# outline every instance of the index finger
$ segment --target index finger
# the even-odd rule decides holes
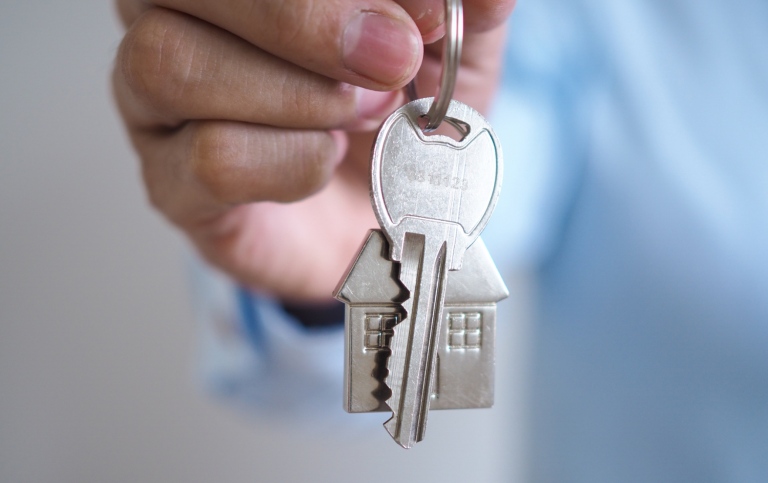
[[[513,9],[516,2],[515,0],[462,0],[464,15],[464,33],[469,34],[483,33],[495,28],[505,21]],[[431,43],[441,38],[444,34],[444,24],[446,0],[394,0],[406,10],[418,27],[425,43]]]
[[[348,83],[371,89],[390,90],[402,87],[414,76],[421,62],[423,46],[419,29],[406,11],[399,4],[389,0],[152,0],[154,5],[176,10],[194,16],[228,31],[267,52],[322,75]],[[131,13],[141,11],[145,0],[118,0],[118,7],[124,18],[130,18]]]

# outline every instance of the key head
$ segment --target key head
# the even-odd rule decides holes
[[[424,234],[428,238],[448,241],[446,260],[449,270],[460,270],[463,253],[478,237],[486,225],[497,202],[501,186],[503,164],[500,144],[488,122],[474,109],[457,101],[450,101],[446,121],[461,127],[466,132],[459,142],[447,136],[425,134],[419,126],[419,119],[426,115],[432,102],[431,97],[410,102],[393,113],[382,125],[373,148],[371,197],[376,216],[390,243],[392,261],[401,261],[406,232]]]

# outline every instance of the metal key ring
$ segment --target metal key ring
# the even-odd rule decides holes
[[[461,55],[463,39],[463,8],[461,0],[445,0],[445,20],[446,30],[444,41],[442,60],[442,71],[440,81],[432,103],[427,114],[427,123],[424,129],[425,132],[435,131],[443,121],[454,92]],[[411,100],[418,99],[414,79],[407,85],[407,93]]]

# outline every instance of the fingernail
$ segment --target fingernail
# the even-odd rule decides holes
[[[359,118],[369,120],[377,120],[382,119],[389,115],[394,108],[392,106],[396,98],[399,95],[397,91],[391,91],[385,92],[375,91],[358,87],[356,88],[357,106],[357,113]]]
[[[374,13],[368,12],[362,12],[347,25],[343,35],[343,62],[347,68],[361,75],[386,85],[398,84],[409,75],[419,55],[420,42],[413,31],[405,22]]]

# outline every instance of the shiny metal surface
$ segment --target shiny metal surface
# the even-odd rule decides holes
[[[445,0],[445,20],[446,30],[443,48],[441,79],[432,104],[427,115],[427,122],[425,130],[429,132],[438,128],[444,119],[453,95],[461,56],[463,41],[463,8],[461,0]]]
[[[434,381],[433,377],[438,359],[438,340],[442,325],[447,269],[460,269],[463,255],[485,226],[496,203],[500,188],[502,171],[500,146],[487,122],[473,108],[452,100],[447,112],[452,121],[467,127],[467,132],[459,141],[440,135],[427,136],[419,127],[418,122],[431,100],[421,99],[406,104],[387,119],[381,129],[374,146],[371,194],[375,213],[391,247],[390,260],[400,262],[399,280],[411,295],[401,303],[404,312],[402,321],[393,326],[385,383],[392,393],[386,401],[394,415],[384,425],[395,440],[406,449],[423,439]]]
[[[371,171],[372,180],[371,195],[375,214],[390,243],[390,261],[401,261],[405,233],[428,233],[451,242],[445,255],[449,270],[460,270],[463,253],[479,235],[489,220],[499,196],[503,171],[503,162],[500,144],[489,123],[474,109],[457,101],[451,101],[447,114],[455,122],[466,124],[468,132],[459,142],[444,135],[427,135],[419,128],[418,119],[427,112],[432,99],[426,98],[410,102],[397,110],[387,119],[380,130],[374,147]]]
[[[467,251],[462,271],[447,271],[443,318],[438,339],[437,362],[433,378],[429,409],[483,408],[492,406],[494,398],[494,348],[496,313],[496,303],[508,296],[508,291],[482,240],[478,239]],[[391,395],[385,384],[387,358],[390,354],[391,332],[389,324],[402,319],[403,311],[401,303],[409,296],[398,281],[399,265],[387,259],[388,248],[386,239],[381,231],[372,229],[352,266],[335,291],[334,296],[346,304],[345,333],[344,410],[352,413],[390,410],[385,401]]]
[[[424,438],[430,402],[430,396],[433,392],[433,376],[437,359],[437,340],[440,330],[445,291],[446,267],[445,259],[446,247],[445,240],[422,234],[406,233],[403,256],[400,263],[400,280],[410,293],[410,297],[402,304],[405,312],[404,320],[393,327],[391,354],[387,364],[388,374],[385,381],[391,392],[391,397],[386,402],[394,413],[384,426],[397,443],[407,449]]]

